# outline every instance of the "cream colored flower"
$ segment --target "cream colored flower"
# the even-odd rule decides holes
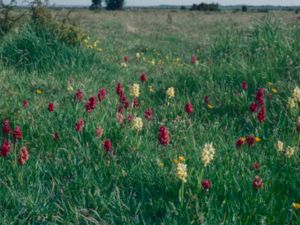
[[[295,108],[297,106],[296,102],[297,104],[297,100],[295,98],[289,97],[288,100],[288,107],[291,109]]]
[[[139,59],[141,58],[141,55],[138,51],[136,54],[136,58]]]
[[[167,89],[166,94],[168,97],[168,98],[172,98],[175,97],[175,91],[174,87],[171,87]]]
[[[178,163],[177,165],[176,174],[179,179],[180,180],[184,183],[186,183],[187,179],[187,165],[183,163]]]
[[[300,89],[298,86],[294,89],[293,93],[293,97],[296,101],[300,102]]]
[[[135,117],[132,121],[132,129],[136,130],[137,131],[141,131],[143,127],[143,123],[142,118],[138,117]]]
[[[148,89],[150,93],[154,93],[155,92],[154,87],[150,85],[149,87],[148,85]]]
[[[136,84],[136,83],[132,85],[130,89],[130,95],[134,97],[139,97],[140,93],[140,88],[139,84]]]
[[[292,157],[295,153],[295,148],[288,146],[286,149],[284,154],[286,154],[284,155],[288,157],[288,158]]]
[[[279,152],[283,152],[284,150],[284,143],[279,140],[278,139],[276,147],[278,151]]]
[[[208,143],[210,144],[205,144],[201,155],[201,160],[205,167],[213,160],[215,153],[215,148],[213,147],[213,143]]]
[[[129,66],[124,62],[122,62],[121,65],[121,67],[126,68]]]

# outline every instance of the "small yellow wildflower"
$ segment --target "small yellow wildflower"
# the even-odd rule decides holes
[[[168,97],[169,98],[174,98],[175,96],[175,91],[174,87],[171,87],[167,89],[166,94]]]
[[[135,117],[132,121],[132,129],[136,130],[137,131],[141,131],[143,127],[143,123],[142,118],[138,117]]]
[[[36,94],[42,94],[43,92],[43,90],[39,89],[37,89],[36,92]]]
[[[140,93],[140,88],[139,84],[136,83],[132,85],[130,89],[130,95],[134,97],[139,97]]]
[[[74,88],[70,85],[68,85],[67,90],[70,92],[74,91]]]
[[[300,203],[294,203],[293,202],[292,207],[296,209],[300,209]]]
[[[278,90],[275,88],[273,88],[270,90],[274,93],[278,93]]]
[[[212,104],[208,103],[207,105],[208,109],[213,109],[214,107]]]
[[[181,162],[184,162],[185,161],[185,157],[181,156],[180,155],[178,159],[180,163]]]
[[[150,62],[151,65],[155,65],[155,59],[152,59]]]
[[[261,142],[261,138],[257,137],[255,137],[255,142]]]
[[[101,48],[97,48],[96,51],[98,52],[102,52],[104,50]]]
[[[179,179],[180,180],[184,183],[186,183],[187,179],[187,165],[183,163],[178,163],[177,165],[176,174]]]
[[[215,148],[213,147],[213,143],[208,143],[210,144],[205,144],[201,155],[201,160],[203,163],[205,168],[213,159],[215,154]]]

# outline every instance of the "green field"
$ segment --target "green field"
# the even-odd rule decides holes
[[[198,224],[217,225],[279,224],[300,225],[300,47],[300,17],[292,12],[260,13],[233,13],[229,12],[207,13],[160,10],[143,10],[116,12],[94,12],[83,10],[74,10],[65,20],[69,25],[61,25],[60,21],[68,13],[64,10],[56,10],[31,22],[29,13],[5,35],[0,38],[0,156],[0,224],[136,224],[181,225]],[[84,94],[82,100],[78,100],[78,89]],[[105,99],[102,91],[98,97],[99,89],[106,89]],[[122,83],[123,91],[115,87]]]

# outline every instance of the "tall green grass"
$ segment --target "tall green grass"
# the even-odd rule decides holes
[[[298,144],[299,134],[294,130],[299,110],[292,114],[287,108],[287,100],[295,86],[300,85],[300,48],[299,25],[289,26],[268,19],[263,22],[254,24],[252,29],[222,31],[196,55],[200,60],[197,66],[190,64],[191,51],[184,52],[180,64],[174,62],[178,56],[169,47],[174,45],[172,38],[158,49],[160,57],[153,51],[133,47],[127,51],[120,50],[118,44],[98,53],[79,47],[69,46],[47,33],[36,33],[30,25],[6,40],[0,47],[2,66],[0,73],[0,89],[3,93],[0,102],[0,119],[8,118],[13,126],[20,125],[24,135],[23,141],[11,153],[9,158],[1,158],[0,177],[0,220],[5,224],[202,224],[299,224],[300,218],[299,211],[292,209],[291,203],[300,201],[299,150],[292,159],[288,159],[277,153],[274,146],[278,139],[293,147]],[[153,122],[144,121],[144,129],[139,133],[134,132],[127,121],[121,127],[115,118],[118,99],[115,90],[116,83],[121,81],[129,98],[129,85],[139,82],[139,73],[145,70],[148,76],[147,84],[141,86],[140,107],[127,113],[143,117],[144,109],[151,107],[155,113]],[[260,125],[248,111],[248,105],[254,98],[257,87],[265,87],[268,94],[272,94],[272,98],[267,98],[267,121]],[[109,97],[90,114],[85,113],[84,104],[73,102],[74,91],[80,87],[85,93],[84,102],[92,95],[96,95],[99,87],[106,87]],[[173,161],[181,155],[185,156],[188,170],[188,180],[186,184],[183,204],[178,201],[179,182],[175,174],[176,166]],[[203,145],[212,141],[216,149],[216,157],[207,168],[203,168],[200,158]],[[235,149],[236,138],[252,134],[263,139],[252,148]],[[171,133],[171,145],[163,148],[157,144],[158,127],[164,123]],[[30,151],[30,160],[22,167],[17,166],[14,161],[22,144],[27,144]],[[213,186],[209,192],[204,192],[198,185],[197,178],[204,169],[203,179],[212,179]],[[116,156],[112,158],[105,154],[101,143],[106,137],[112,140]],[[252,181],[256,174],[263,178],[264,186],[263,190],[253,190]],[[82,134],[75,133],[74,124],[81,116],[86,121]],[[190,100],[196,111],[189,117],[184,111],[184,104]],[[175,99],[169,101],[165,95],[166,88],[175,87]],[[128,54],[130,58],[127,69],[119,66],[123,56]],[[208,94],[215,109],[209,110],[202,100]],[[100,126],[105,129],[102,139],[95,138],[95,129]],[[152,58],[163,59],[165,63],[161,66],[148,64]],[[136,51],[145,51],[145,61],[135,59]],[[244,79],[249,83],[249,90],[243,93],[240,84]],[[56,107],[52,114],[47,111],[48,102],[54,102]],[[261,163],[261,169],[257,171],[250,168],[253,162]],[[23,99],[28,99],[31,106],[27,109],[22,108]],[[60,135],[60,141],[55,142],[51,136],[57,131]],[[157,47],[155,42],[145,41],[146,48]],[[67,91],[68,80],[72,80],[73,91]],[[148,93],[148,85],[154,85],[155,93]],[[35,94],[36,89],[43,89],[42,95]],[[183,42],[177,44],[179,49],[185,47]],[[272,93],[271,87],[277,88],[278,93]],[[162,168],[157,160],[165,163]]]

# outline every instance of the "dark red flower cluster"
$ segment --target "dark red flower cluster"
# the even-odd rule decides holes
[[[263,182],[262,178],[258,177],[260,176],[255,176],[254,180],[253,181],[253,188],[256,189],[261,189],[263,186]]]
[[[145,110],[147,111],[144,112],[144,116],[147,120],[151,120],[153,117],[153,113],[151,109],[149,108]]]
[[[192,55],[191,59],[191,63],[194,64],[198,63],[197,62],[197,57],[194,55]]]
[[[49,112],[53,112],[54,110],[54,103],[50,102],[48,105],[48,110]]]
[[[29,158],[29,154],[27,148],[24,146],[23,146],[19,154],[19,156],[18,161],[19,165],[24,165]]]
[[[24,100],[23,102],[23,106],[24,108],[28,108],[29,106],[29,101],[28,100]]]
[[[146,82],[147,81],[147,77],[146,73],[143,72],[140,77],[141,82]]]
[[[260,168],[260,164],[255,162],[255,163],[252,164],[251,168],[255,170],[259,170]]]
[[[12,129],[11,129],[9,120],[5,119],[2,124],[2,130],[4,134],[9,134],[10,133]]]
[[[129,57],[128,56],[124,56],[123,61],[124,59],[125,64],[126,63],[129,61]]]
[[[11,145],[9,141],[7,140],[3,140],[1,147],[1,149],[0,156],[7,157],[10,152],[11,148]]]
[[[97,103],[97,100],[95,96],[91,96],[87,102],[86,101],[85,107],[87,112],[89,113],[93,111],[96,107]]]
[[[13,136],[15,140],[16,141],[22,138],[22,132],[20,128],[20,127],[17,126],[14,131],[13,134]]]
[[[84,94],[79,88],[75,94],[74,99],[77,101],[81,101],[83,97]]]
[[[158,138],[159,140],[159,144],[164,145],[168,145],[170,142],[170,136],[166,126],[160,126],[159,130],[159,134]]]
[[[138,99],[136,98],[134,98],[133,101],[133,108],[137,108],[139,105]]]
[[[111,140],[110,139],[106,139],[103,143],[103,147],[106,153],[109,153],[110,155],[114,155],[114,152]]]
[[[256,141],[255,136],[250,135],[245,138],[246,137],[240,137],[236,142],[236,147],[239,148],[243,145],[247,143],[249,147],[253,146],[254,145]]]
[[[81,117],[75,124],[75,129],[78,133],[79,132],[83,129],[84,125],[84,121]]]
[[[203,181],[202,182],[201,184],[204,190],[205,191],[209,191],[209,190],[212,186],[212,182],[208,179],[207,179]]]
[[[97,94],[98,98],[98,99],[100,102],[103,101],[106,97],[106,89],[105,88],[101,88],[98,92],[98,96]]]
[[[245,91],[248,90],[248,85],[246,81],[243,81],[241,87],[242,85],[242,89]]]
[[[53,135],[53,139],[56,141],[60,140],[59,139],[59,135],[58,132],[55,132]]]
[[[257,118],[259,122],[264,122],[266,118],[265,98],[265,89],[263,88],[258,88],[255,99],[255,101],[250,104],[249,107],[249,111],[253,113],[257,112]]]
[[[130,105],[130,103],[127,99],[122,87],[122,84],[120,83],[118,83],[116,89],[117,95],[118,93],[120,104],[121,102],[121,106],[119,106],[118,111],[119,112],[121,113],[122,109],[123,111],[123,106],[125,109],[129,109]]]
[[[186,104],[185,107],[185,112],[189,114],[193,113],[194,109],[193,110],[193,106],[190,102]]]
[[[205,104],[209,104],[209,96],[205,96],[204,98],[204,102]]]

